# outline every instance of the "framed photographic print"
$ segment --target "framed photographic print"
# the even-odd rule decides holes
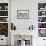
[[[29,19],[29,10],[17,10],[17,18],[20,19]]]

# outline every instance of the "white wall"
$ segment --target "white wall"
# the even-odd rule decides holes
[[[37,2],[29,0],[15,0],[10,3],[12,3],[11,6],[11,11],[12,9],[11,13],[12,17],[11,18],[12,22],[14,22],[16,26],[17,30],[27,30],[25,29],[29,28],[29,26],[33,25],[31,24],[35,25],[36,27],[37,23],[36,25],[37,21]],[[29,10],[29,19],[17,19],[17,10]],[[33,4],[35,5],[32,5]],[[33,24],[33,23],[34,23],[35,24]]]
[[[15,24],[17,29],[16,32],[18,30],[19,33],[19,30],[23,30],[23,31],[28,29],[30,25],[31,27],[32,23],[35,27],[35,32],[37,33],[38,36],[38,29],[37,31],[38,23],[38,17],[37,19],[38,15],[38,3],[45,3],[46,1],[46,0],[11,0],[11,22]],[[29,10],[29,19],[17,19],[17,10]],[[38,43],[43,43],[43,41],[41,39],[43,38],[38,38],[37,41],[34,37],[33,39],[33,44],[34,46],[38,46]],[[36,35],[36,34],[34,35],[35,37]],[[34,33],[33,32],[33,34],[34,34]],[[37,38],[38,37],[36,37],[36,38]]]
[[[38,3],[42,2],[41,3],[43,2],[44,4],[46,1],[46,0],[11,0],[11,22],[13,22],[16,26],[17,30],[25,30],[30,27],[29,26],[33,25],[32,24],[36,27],[37,30],[37,23],[38,23],[37,19],[38,11],[37,12],[38,8]],[[17,19],[17,10],[29,10],[29,19]]]

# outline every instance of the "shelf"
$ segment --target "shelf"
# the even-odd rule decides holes
[[[38,36],[41,37],[46,37],[46,3],[38,3]]]
[[[0,3],[0,28],[1,32],[0,30],[0,35],[5,35],[5,37],[8,37],[8,22],[9,24],[8,19],[8,3]]]
[[[46,29],[46,28],[37,28],[40,29]]]
[[[40,23],[46,23],[46,22],[37,22]]]
[[[0,22],[1,23],[9,23],[7,22]]]
[[[7,16],[0,16],[1,17],[9,17]]]
[[[46,17],[46,15],[42,16],[37,16],[40,17]]]
[[[46,10],[37,10],[40,11],[46,11]]]
[[[1,11],[9,11],[7,10],[0,10]]]

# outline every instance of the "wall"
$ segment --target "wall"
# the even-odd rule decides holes
[[[30,27],[29,26],[33,25],[32,24],[36,27],[37,30],[37,26],[39,25],[37,25],[38,21],[37,22],[38,18],[37,20],[38,10],[37,11],[38,7],[38,3],[43,2],[45,2],[46,0],[41,1],[43,0],[11,0],[11,22],[15,24],[18,31],[19,30],[25,30]],[[17,10],[29,10],[29,19],[17,19]]]
[[[13,21],[16,26],[17,30],[28,30],[26,29],[30,27],[29,26],[33,25],[32,24],[35,25],[36,28],[37,23],[36,25],[37,21],[37,1],[35,4],[35,1],[27,0],[22,0],[24,1],[20,0],[19,1],[17,0],[13,1],[15,2],[14,4],[12,0],[11,9],[12,11],[11,12],[12,18],[11,16],[12,23]],[[17,10],[29,10],[29,19],[17,19]],[[33,3],[32,4],[32,2],[33,2]],[[35,5],[32,5],[33,4]],[[33,24],[33,23],[34,23],[35,24]]]
[[[23,30],[24,31],[24,30],[27,30],[29,28],[29,26],[31,26],[33,24],[35,26],[35,31],[37,33],[37,36],[38,36],[38,30],[37,30],[37,27],[38,27],[38,18],[37,17],[38,17],[38,3],[45,3],[46,2],[46,0],[11,0],[11,22],[15,24],[17,29],[16,31],[18,30],[19,33],[19,30]],[[29,19],[17,19],[17,10],[29,10]],[[42,38],[37,38],[37,37],[36,38],[35,37],[33,38],[33,44],[34,46],[38,46],[38,45],[40,46],[38,43],[42,43],[43,44],[43,39]],[[35,34],[34,36],[36,36]],[[36,39],[38,39],[36,40]],[[34,34],[34,33],[33,33]],[[42,40],[41,39],[42,39]],[[41,41],[40,41],[41,40]]]

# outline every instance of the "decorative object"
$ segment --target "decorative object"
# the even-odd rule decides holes
[[[8,22],[7,18],[8,19],[9,18],[5,17],[0,17],[0,22]]]
[[[17,18],[20,19],[29,19],[29,10],[17,10]]]
[[[35,27],[32,25],[30,27],[29,25],[29,30],[34,30]]]
[[[16,30],[16,26],[12,23],[11,24],[11,30]]]
[[[42,15],[45,15],[45,12],[42,12]]]
[[[41,24],[40,22],[38,25],[38,28],[46,28],[46,23]]]
[[[0,35],[5,35],[5,37],[8,37],[8,23],[0,23]]]
[[[8,10],[8,6],[5,6],[5,10]]]
[[[38,17],[38,22],[46,22],[46,17]]]
[[[29,37],[30,36],[24,35],[21,36],[20,34],[21,39],[24,40],[28,39]]]
[[[25,46],[30,45],[28,46],[32,45],[32,36],[30,35],[21,35],[17,34],[16,33],[15,38],[16,39],[15,42],[18,46]],[[16,41],[17,40],[17,43]]]
[[[38,10],[46,10],[46,3],[38,3]]]
[[[0,16],[8,16],[8,11],[0,11]]]
[[[0,9],[1,11],[1,7],[0,5]]]
[[[46,29],[40,29],[39,32],[39,36],[42,37],[46,37]]]

